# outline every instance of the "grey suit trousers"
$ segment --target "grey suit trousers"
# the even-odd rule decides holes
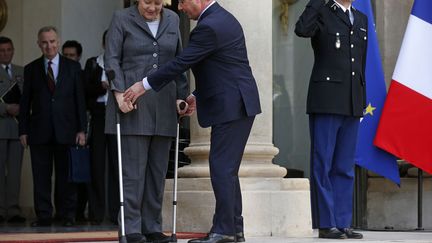
[[[161,214],[165,183],[165,177],[167,172],[169,156],[169,150],[171,146],[172,138],[163,136],[144,136],[138,135],[134,136],[126,135],[121,137],[122,151],[123,182],[124,196],[125,224],[125,230],[126,234],[139,233],[144,234],[162,231],[162,214]]]
[[[21,214],[19,203],[19,197],[21,177],[21,173],[23,153],[23,148],[18,139],[0,139],[0,216],[12,216]]]

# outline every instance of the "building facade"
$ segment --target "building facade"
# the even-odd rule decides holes
[[[309,141],[308,118],[305,113],[307,89],[313,62],[313,54],[308,40],[296,37],[293,31],[295,23],[308,1],[304,0],[266,0],[262,1],[240,0],[217,0],[237,17],[244,28],[251,65],[259,87],[263,113],[257,117],[246,150],[240,174],[243,179],[242,187],[251,190],[250,195],[255,195],[257,191],[271,191],[272,195],[281,194],[273,200],[289,200],[293,195],[299,198],[297,203],[308,204],[308,183],[306,179],[309,175]],[[41,26],[52,25],[58,27],[62,40],[76,39],[84,46],[82,63],[89,57],[98,55],[101,51],[100,37],[109,24],[113,11],[128,5],[130,1],[120,0],[2,0],[6,5],[7,20],[1,34],[11,38],[15,45],[15,63],[25,65],[41,55],[36,43],[38,30]],[[400,47],[413,0],[372,0],[375,13],[376,29],[380,43],[381,54],[387,84],[390,81]],[[209,149],[209,130],[199,128],[195,118],[191,118],[190,124],[191,144],[185,151],[192,160],[192,165],[180,169],[180,175],[186,180],[208,178],[207,156]],[[30,215],[33,202],[32,192],[31,167],[28,150],[24,157],[21,196],[21,204]],[[256,234],[265,234],[276,230],[282,235],[290,234],[280,229],[268,228]],[[262,182],[263,178],[269,182],[256,191],[253,185],[258,182]],[[374,212],[369,215],[365,213],[362,217],[368,217],[367,222],[373,222]],[[299,224],[306,229],[310,224],[310,218]],[[310,217],[305,207],[299,217]],[[186,35],[190,23],[183,23],[183,31]],[[270,188],[276,185],[281,188],[277,192]],[[381,195],[372,193],[372,201]],[[425,218],[432,229],[432,219]],[[177,0],[164,2],[175,4]],[[194,184],[189,181],[184,183],[189,185]],[[269,196],[265,193],[259,197]],[[250,210],[258,210],[251,206]],[[249,227],[254,227],[252,221]],[[283,181],[283,177],[289,178]]]

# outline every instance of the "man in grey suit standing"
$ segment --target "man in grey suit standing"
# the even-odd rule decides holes
[[[0,222],[4,222],[8,216],[8,223],[20,223],[25,222],[25,218],[21,216],[21,211],[19,205],[19,198],[23,149],[18,136],[18,124],[16,118],[19,113],[19,102],[23,80],[23,67],[11,63],[14,53],[14,47],[11,39],[2,36],[0,39],[0,95],[2,98],[0,104]]]

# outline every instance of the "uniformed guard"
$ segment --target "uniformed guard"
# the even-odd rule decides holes
[[[359,121],[365,107],[366,91],[364,76],[367,44],[367,17],[351,6],[353,0],[321,0],[310,0],[296,24],[295,33],[300,37],[310,37],[315,60],[310,80],[307,101],[307,111],[309,118],[311,145],[311,202],[313,222],[313,228],[319,228],[319,238],[332,238],[336,239],[353,238],[359,239],[363,237],[360,233],[355,232],[351,229],[354,171],[354,159]]]

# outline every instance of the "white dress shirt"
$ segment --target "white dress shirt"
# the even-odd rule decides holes
[[[346,9],[343,5],[336,1],[334,1],[343,11],[344,13],[347,9],[349,12],[349,16],[351,24],[355,23],[354,22],[354,16],[352,12],[351,5],[347,8]]]

